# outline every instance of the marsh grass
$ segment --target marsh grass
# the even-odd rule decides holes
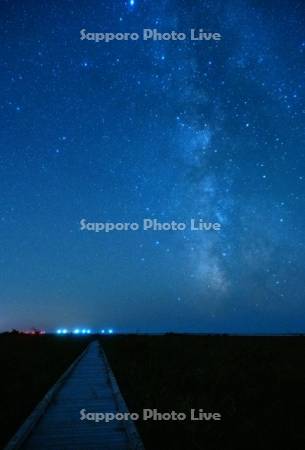
[[[8,441],[46,393],[84,348],[89,341],[85,338],[46,336],[3,334],[0,337],[0,360],[1,372],[0,395],[0,449]]]
[[[188,415],[191,408],[201,408],[205,411],[220,412],[222,416],[222,422],[172,422],[138,421],[137,425],[147,450],[238,450],[290,449],[296,450],[305,448],[304,412],[305,408],[305,337],[253,337],[166,335],[164,336],[116,336],[102,339],[103,345],[130,411],[141,414],[144,408],[155,408],[162,412],[170,411],[183,412]]]

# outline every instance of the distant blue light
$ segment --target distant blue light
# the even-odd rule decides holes
[[[130,2],[130,6],[134,6],[135,2],[135,0],[130,0],[129,4]]]
[[[76,335],[80,334],[84,335],[93,333],[92,332],[91,329],[87,329],[83,328],[84,329],[76,328],[71,331],[70,332]],[[56,334],[62,335],[63,333],[64,335],[69,333],[69,331],[69,330],[65,328],[63,329],[58,329],[56,330]]]
[[[101,334],[105,334],[105,330],[103,328],[101,331]]]
[[[113,334],[113,329],[109,329],[108,332],[108,334]]]

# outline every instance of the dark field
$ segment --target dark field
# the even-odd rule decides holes
[[[189,413],[191,408],[221,413],[223,420],[216,422],[196,422],[186,421],[174,422],[140,421],[136,423],[147,450],[276,450],[280,449],[300,450],[305,448],[304,412],[305,408],[305,337],[246,337],[167,335],[163,336],[117,336],[101,338],[103,345],[130,411],[141,414],[144,408],[157,409],[161,412],[173,411]],[[0,358],[2,375],[0,421],[0,448],[7,441],[52,385],[88,343],[89,339],[70,337],[0,335]]]
[[[4,446],[40,400],[86,346],[87,342],[85,338],[60,338],[53,336],[41,336],[7,335],[1,334],[0,339],[0,359],[1,373],[0,396],[1,400],[0,417],[0,449]]]
[[[163,412],[175,410],[189,414],[190,408],[201,408],[205,411],[219,412],[223,415],[221,422],[158,422],[154,421],[136,422],[147,450],[238,450],[273,450],[277,449],[298,450],[305,449],[305,337],[261,337],[193,336],[169,335],[152,337],[146,336],[119,336],[103,340],[103,345],[130,411],[141,413],[143,408],[155,408]]]

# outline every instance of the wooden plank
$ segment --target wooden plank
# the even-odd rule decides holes
[[[84,351],[71,365],[64,373],[47,393],[41,401],[12,438],[7,445],[4,450],[16,450],[20,449],[23,443],[34,428],[38,422],[45,412],[55,395],[72,371],[79,361],[84,355],[88,351],[88,346]]]
[[[100,346],[100,351],[104,360],[110,382],[117,406],[118,411],[125,413],[129,412],[127,405],[122,395],[115,377],[112,371],[106,355]],[[131,419],[124,422],[125,429],[129,440],[130,446],[133,450],[145,450],[141,438],[134,423]]]
[[[80,420],[80,412],[84,407],[87,412],[94,412],[98,413],[105,412],[128,412],[127,408],[103,351],[99,349],[99,345],[97,341],[90,344],[86,350],[73,364],[49,392],[9,443],[5,450],[117,450],[144,450],[142,442],[132,421],[123,421],[99,422]]]

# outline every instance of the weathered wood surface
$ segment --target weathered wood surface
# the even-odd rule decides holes
[[[26,450],[123,450],[130,449],[145,450],[133,423],[120,421],[102,422],[96,422],[84,420],[80,421],[80,410],[85,408],[87,412],[126,412],[127,408],[119,390],[110,368],[103,352],[100,352],[98,342],[94,341],[73,368],[53,397],[40,419],[34,426],[28,437],[20,446],[15,439],[16,446],[11,448]]]

